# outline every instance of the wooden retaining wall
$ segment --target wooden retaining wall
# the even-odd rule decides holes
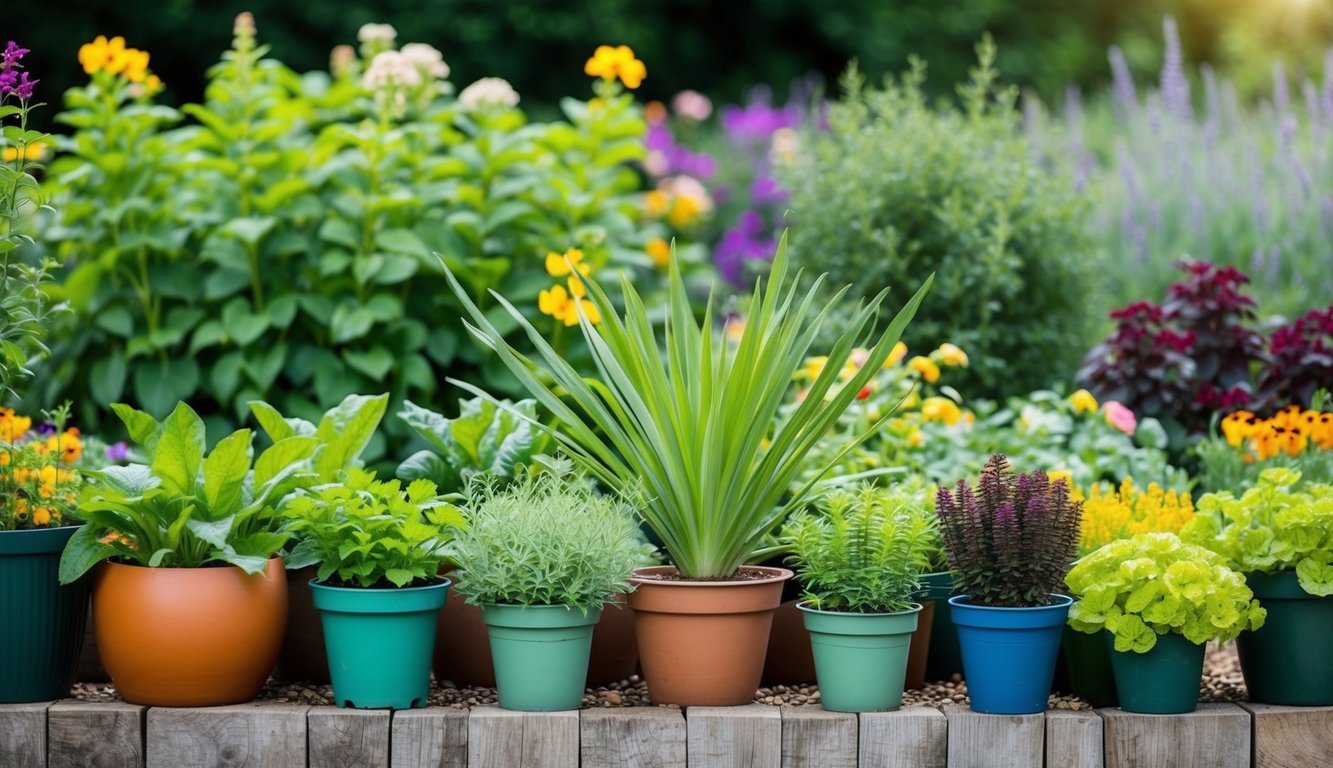
[[[542,714],[513,712],[486,705],[469,711],[440,708],[395,712],[256,703],[216,708],[184,709],[146,708],[126,703],[62,702],[0,706],[0,765],[4,768],[559,768],[891,768],[1253,768],[1333,767],[1333,707],[1295,708],[1245,704],[1202,704],[1196,713],[1179,716],[1134,715],[1113,709],[1092,712],[1058,711],[1022,716],[979,715],[964,707],[913,708],[891,713],[837,714],[813,706],[706,708],[618,708]]]

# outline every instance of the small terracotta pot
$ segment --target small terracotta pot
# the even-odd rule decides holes
[[[459,686],[492,687],[496,684],[488,632],[479,607],[468,605],[460,598],[448,600],[441,612],[436,635],[433,669],[437,680],[448,680]],[[625,596],[619,596],[607,605],[593,631],[592,646],[587,677],[587,687],[597,687],[624,680],[635,674],[638,666],[638,649],[635,637],[633,613],[624,606]]]
[[[922,609],[918,617],[918,625],[911,637],[905,685],[905,690],[922,690],[925,686],[926,669],[933,617],[936,605],[934,601],[921,602]]]
[[[330,683],[330,676],[322,622],[319,612],[314,608],[312,591],[309,582],[316,578],[318,566],[307,566],[290,572],[287,579],[288,615],[284,637],[275,674],[285,679],[307,681],[319,684]]]
[[[248,701],[255,697],[273,669],[282,640],[287,608],[286,578],[282,560],[273,557],[262,574],[248,575],[234,566],[191,568],[153,568],[107,562],[98,567],[93,586],[93,614],[97,643],[106,668],[119,693],[128,702],[152,706],[183,707],[226,705]]]
[[[774,612],[761,681],[766,686],[814,683],[816,679],[812,650],[809,633],[805,628],[801,613],[796,607],[798,599],[784,600]]]
[[[719,581],[669,580],[655,577],[679,573],[673,565],[638,569],[631,581],[637,589],[628,598],[634,612],[641,662],[653,704],[677,704],[683,706],[726,706],[750,703],[759,685],[773,615],[780,602],[783,582],[792,577],[791,570],[746,565],[740,571],[760,578]]]

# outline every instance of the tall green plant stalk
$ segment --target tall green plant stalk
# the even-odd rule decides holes
[[[593,278],[584,278],[603,321],[594,325],[580,309],[580,327],[599,375],[586,378],[560,356],[540,332],[500,294],[491,292],[536,347],[535,361],[514,349],[446,267],[448,282],[472,321],[468,328],[556,418],[560,426],[552,433],[567,453],[603,483],[621,493],[638,494],[642,514],[684,577],[730,578],[793,507],[801,502],[822,472],[790,494],[788,490],[811,449],[825,437],[858,392],[882,366],[934,280],[932,275],[881,334],[853,379],[838,386],[837,377],[855,347],[874,334],[875,319],[888,290],[850,313],[806,399],[782,420],[781,409],[787,387],[846,288],[820,304],[821,277],[805,295],[798,294],[799,275],[789,281],[786,239],[782,238],[769,279],[756,283],[749,314],[735,343],[715,325],[711,304],[697,323],[680,270],[671,261],[667,319],[660,339],[631,280],[622,277],[624,317]],[[882,420],[848,441],[845,452],[861,442],[879,427]],[[486,397],[475,385],[450,379],[457,386]]]

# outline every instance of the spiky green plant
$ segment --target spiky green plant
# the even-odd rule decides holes
[[[449,283],[471,319],[469,329],[560,422],[554,436],[567,453],[597,479],[621,494],[641,493],[641,513],[684,577],[729,577],[804,498],[819,474],[789,495],[788,489],[810,450],[825,436],[858,392],[881,367],[929,289],[931,277],[879,335],[864,364],[848,382],[838,383],[838,374],[857,345],[874,337],[876,319],[888,290],[840,317],[845,323],[828,353],[828,364],[810,388],[805,400],[783,418],[781,410],[787,386],[806,358],[819,330],[846,293],[846,288],[821,302],[822,277],[802,296],[797,275],[789,280],[786,238],[782,238],[769,279],[758,281],[742,329],[717,327],[710,304],[701,322],[696,320],[682,276],[672,256],[665,327],[660,338],[639,295],[627,277],[622,278],[624,317],[593,278],[584,279],[601,321],[595,325],[580,305],[580,326],[599,374],[585,379],[512,304],[493,290],[492,295],[537,349],[532,359],[516,350],[446,267]],[[880,427],[879,422],[847,442],[848,451]],[[486,394],[468,382],[452,382],[476,395]]]

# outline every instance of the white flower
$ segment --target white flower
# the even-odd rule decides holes
[[[360,28],[357,34],[358,41],[362,43],[369,43],[374,42],[391,44],[396,40],[397,34],[396,30],[392,25],[388,24],[367,23]]]
[[[448,77],[450,69],[443,59],[440,51],[430,45],[421,43],[410,43],[403,46],[399,52],[416,66],[427,77],[442,80]]]
[[[375,93],[390,88],[414,88],[422,85],[422,74],[412,60],[397,51],[383,51],[375,55],[362,78],[363,87]]]
[[[515,107],[520,100],[519,95],[507,81],[501,78],[487,77],[478,80],[466,87],[458,96],[458,102],[463,108],[471,110],[480,109],[488,107]]]
[[[688,119],[700,122],[704,121],[711,115],[713,108],[711,100],[706,96],[694,90],[687,90],[679,93],[672,99],[672,110],[677,114]]]

